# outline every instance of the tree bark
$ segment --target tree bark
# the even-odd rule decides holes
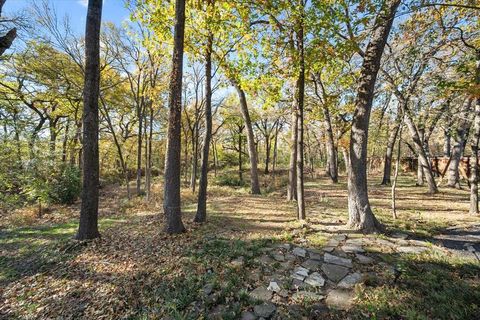
[[[384,161],[384,168],[383,177],[381,185],[390,185],[391,181],[391,175],[392,159],[393,151],[400,125],[401,120],[399,119],[401,116],[399,112],[395,121],[393,128],[391,128],[390,134],[387,142],[387,146]]]
[[[170,234],[180,233],[185,231],[181,215],[180,180],[181,136],[181,127],[182,87],[183,65],[184,38],[185,24],[185,0],[176,0],[175,5],[174,48],[172,58],[172,68],[170,82],[169,109],[169,115],[167,141],[167,147],[165,164],[164,183],[164,203],[163,203],[165,218],[165,231]]]
[[[329,177],[333,183],[338,183],[338,170],[335,143],[333,131],[330,114],[329,110],[327,106],[322,107],[324,118],[324,123],[326,135],[326,145],[327,157],[326,172]]]
[[[296,182],[297,178],[296,175],[296,171],[298,135],[298,121],[297,104],[295,101],[292,105],[291,118],[292,116],[291,123],[292,121],[291,128],[291,144],[290,148],[291,148],[289,168],[289,182],[287,190],[287,201],[293,201],[297,199],[297,193]]]
[[[404,104],[403,109],[405,113],[405,122],[409,130],[414,144],[415,150],[418,156],[418,166],[420,167],[425,178],[426,179],[430,194],[434,194],[438,192],[438,190],[428,158],[424,148],[424,142],[421,137],[410,115],[407,111],[407,108]]]
[[[349,219],[348,226],[353,229],[360,230],[367,232],[373,232],[381,230],[382,226],[375,217],[371,209],[368,197],[366,168],[367,160],[368,129],[372,104],[374,93],[374,89],[382,55],[387,41],[400,0],[387,0],[377,17],[375,22],[370,41],[365,52],[355,104],[355,109],[352,124],[350,142],[350,168],[348,178],[348,197]]]
[[[98,144],[99,124],[99,107],[100,63],[100,47],[99,43],[103,0],[89,0],[87,13],[85,39],[85,73],[83,99],[84,104],[83,109],[83,164],[82,199],[79,226],[75,239],[83,240],[96,238],[100,236],[98,229],[99,174],[99,148]]]
[[[0,56],[2,56],[5,51],[9,48],[10,48],[13,42],[17,35],[17,29],[15,28],[11,28],[5,35],[0,37]],[[7,0],[1,0],[0,3],[0,17],[2,14],[3,7],[6,1]]]
[[[398,134],[399,136],[397,150],[397,156],[395,169],[394,176],[394,180],[392,186],[392,214],[394,219],[398,218],[397,217],[396,198],[396,189],[398,176],[399,172],[401,153],[401,144],[403,125],[403,116],[401,122],[399,125]]]
[[[480,97],[477,97],[475,103],[474,131],[474,135],[472,145],[473,162],[472,169],[471,177],[470,204],[470,214],[479,215],[478,192],[479,172],[478,157],[478,150],[480,142]],[[477,86],[480,85],[480,49],[476,49],[476,62],[475,83]]]
[[[416,185],[419,186],[423,186],[425,181],[424,174],[424,169],[420,159],[422,155],[418,154],[417,155],[417,180]],[[425,133],[424,128],[420,128],[416,131],[418,132],[419,140],[421,143],[421,147],[425,152],[424,144],[425,146],[424,139]],[[426,155],[426,151],[425,156],[427,159],[428,162],[428,158]]]
[[[297,47],[299,55],[299,69],[297,91],[297,110],[298,114],[297,119],[298,138],[297,145],[296,178],[297,178],[296,184],[297,190],[297,217],[300,221],[306,219],[304,192],[304,105],[305,83],[305,69],[304,50],[303,9],[303,0],[299,0],[302,12],[298,25],[297,36]]]
[[[460,188],[460,184],[459,167],[464,150],[467,134],[469,130],[470,123],[468,119],[468,116],[471,110],[471,105],[472,99],[468,98],[465,102],[459,116],[460,117],[459,121],[455,130],[456,132],[452,154],[452,159],[451,159],[448,171],[448,181],[447,186],[454,188]]]
[[[251,186],[251,190],[252,194],[260,194],[260,187],[258,175],[258,166],[256,146],[255,141],[253,128],[248,109],[245,93],[237,81],[232,81],[232,83],[238,93],[243,120],[244,120],[247,132],[247,141],[249,153],[250,163]]]
[[[148,136],[147,155],[148,153],[146,164],[146,193],[147,201],[151,201],[151,195],[152,173],[152,150],[153,128],[153,110],[152,103],[150,103],[149,106],[150,115],[149,122],[149,132]]]
[[[206,96],[205,107],[205,134],[202,152],[201,174],[200,178],[199,187],[197,209],[196,215],[194,219],[195,222],[206,222],[206,209],[207,195],[208,175],[209,150],[212,132],[212,91],[211,87],[212,69],[212,56],[213,36],[212,32],[209,32],[207,41],[207,45],[205,55],[205,92]],[[212,1],[207,1],[207,12],[213,4]]]

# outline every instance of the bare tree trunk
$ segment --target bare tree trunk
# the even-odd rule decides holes
[[[421,155],[418,155],[417,166],[417,180],[416,185],[419,186],[423,186],[425,180],[424,175],[424,171],[422,163],[420,159],[421,159]],[[425,133],[424,128],[419,128],[418,131],[419,140],[420,140],[422,145],[421,147],[425,152],[424,145],[424,137]],[[426,156],[426,151],[425,153],[425,158]],[[428,157],[427,160],[428,162]]]
[[[265,145],[266,150],[265,151],[266,155],[265,160],[265,168],[264,173],[267,174],[269,173],[269,166],[270,158],[271,146],[270,137],[268,134],[265,138],[265,142],[266,146]]]
[[[396,204],[396,189],[398,176],[399,172],[401,153],[401,142],[402,138],[403,122],[403,116],[401,122],[399,125],[398,133],[399,139],[398,137],[397,156],[395,169],[394,176],[394,180],[392,186],[392,214],[394,219],[398,218],[397,217]]]
[[[480,97],[477,97],[475,103],[474,131],[474,135],[472,145],[473,163],[471,176],[470,205],[470,214],[479,215],[478,192],[479,173],[478,154],[478,150],[480,142]],[[475,83],[477,86],[480,85],[480,49],[476,49],[476,64]]]
[[[149,128],[148,140],[147,153],[148,155],[146,165],[146,193],[147,201],[151,201],[151,196],[152,174],[152,150],[153,128],[153,108],[151,102],[149,106],[150,111]]]
[[[180,179],[181,135],[182,80],[183,70],[184,37],[185,23],[185,0],[176,0],[175,7],[174,46],[173,52],[171,77],[170,81],[169,114],[166,158],[165,162],[164,197],[164,203],[163,203],[165,218],[165,231],[170,234],[180,233],[185,231],[181,216]]]
[[[298,121],[297,104],[295,101],[292,106],[291,133],[291,144],[290,148],[291,148],[289,168],[289,182],[287,190],[287,201],[293,201],[297,199],[297,192],[296,183],[297,179],[296,174],[297,149],[298,141]]]
[[[388,139],[384,162],[384,167],[383,178],[381,184],[382,185],[390,185],[391,181],[391,177],[390,179],[391,174],[392,160],[393,150],[399,129],[400,125],[400,111],[393,127],[394,128],[391,128],[390,134]]]
[[[238,166],[239,180],[242,181],[243,181],[243,176],[242,161],[242,135],[243,127],[240,131],[239,129],[238,146],[239,153],[238,156]]]
[[[470,123],[468,119],[468,116],[471,110],[472,99],[468,98],[465,102],[463,106],[462,111],[459,115],[459,121],[456,128],[456,132],[452,154],[452,158],[449,166],[448,173],[448,181],[447,186],[454,188],[460,188],[460,184],[459,167],[464,150],[465,144],[467,137],[467,133],[469,130]]]
[[[195,192],[196,186],[197,175],[198,161],[198,151],[199,137],[199,133],[198,124],[195,124],[192,140],[192,165],[191,174],[190,189],[191,187],[193,193]],[[194,121],[198,121],[197,119]]]
[[[438,193],[438,190],[428,158],[424,148],[424,144],[412,119],[408,112],[405,112],[405,122],[408,127],[414,143],[415,150],[418,156],[418,166],[421,166],[422,172],[426,179],[430,194]],[[407,111],[406,106],[404,106],[402,110]]]
[[[366,232],[374,232],[382,229],[382,225],[378,222],[371,209],[368,197],[366,168],[367,160],[368,129],[376,79],[380,66],[380,62],[400,0],[387,0],[384,4],[376,19],[371,35],[370,41],[366,49],[357,91],[357,95],[355,103],[355,110],[352,125],[350,141],[350,168],[348,178],[348,198],[349,218],[348,227]]]
[[[237,81],[232,81],[232,83],[238,93],[243,120],[244,120],[247,132],[247,141],[249,153],[250,163],[251,186],[251,190],[252,194],[260,194],[260,187],[258,175],[258,170],[257,166],[258,162],[257,157],[256,147],[254,135],[253,128],[248,109],[245,93]]]
[[[100,96],[100,99],[103,111],[103,115],[105,118],[107,122],[107,124],[112,134],[113,139],[116,147],[119,158],[123,176],[125,180],[127,192],[127,198],[130,199],[131,197],[130,187],[129,182],[129,176],[127,167],[126,162],[124,158],[121,146],[119,142],[116,134],[114,130],[114,126],[113,125],[104,99],[103,96]]]
[[[15,28],[11,28],[5,35],[0,37],[0,56],[4,55],[3,54],[12,44],[17,35],[17,29]],[[3,5],[5,4],[6,0],[1,0],[0,3],[0,17],[2,13]]]
[[[141,193],[141,188],[142,166],[142,139],[143,135],[142,131],[143,129],[144,107],[144,100],[142,97],[141,101],[137,107],[138,128],[137,137],[137,156],[136,189],[136,193],[138,197]]]
[[[209,150],[212,132],[212,91],[211,87],[212,69],[212,56],[213,36],[212,32],[209,32],[207,41],[207,45],[205,55],[205,93],[206,97],[205,106],[205,134],[202,153],[201,173],[199,187],[197,210],[194,220],[196,222],[206,222],[206,210],[207,194],[208,176]],[[207,1],[207,12],[213,4],[213,1]]]
[[[338,172],[336,152],[334,137],[333,131],[330,114],[329,110],[327,106],[322,107],[324,118],[324,122],[326,137],[326,151],[327,155],[326,172],[329,177],[333,183],[338,183]]]
[[[100,72],[100,48],[99,41],[103,0],[89,0],[86,23],[85,42],[85,54],[86,58],[85,67],[85,74],[83,98],[84,103],[83,110],[83,172],[82,199],[79,226],[75,239],[83,240],[96,238],[100,236],[98,229],[98,211],[99,189],[99,148],[98,144],[99,124],[99,110],[98,106],[99,94]]]
[[[306,219],[304,192],[304,104],[305,82],[305,71],[304,48],[304,39],[303,14],[304,16],[303,0],[299,0],[302,12],[298,25],[297,36],[297,47],[299,54],[299,64],[300,68],[298,77],[297,92],[297,110],[298,114],[297,119],[298,123],[297,125],[298,132],[296,169],[297,185],[297,217],[300,221]]]
[[[65,127],[65,132],[62,144],[62,163],[65,164],[66,164],[67,156],[67,151],[69,136],[70,122],[70,118],[68,118]],[[17,133],[16,134],[17,136]]]
[[[444,141],[443,152],[445,157],[450,157],[451,153],[451,134],[449,128],[444,130]]]

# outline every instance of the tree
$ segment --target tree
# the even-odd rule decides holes
[[[376,19],[370,40],[365,51],[358,87],[350,139],[349,158],[350,167],[348,177],[348,198],[349,218],[348,227],[366,232],[380,231],[382,227],[372,212],[368,198],[366,170],[368,134],[368,128],[374,92],[375,83],[380,66],[381,59],[393,22],[396,11],[400,3],[400,0],[388,0],[384,2]]]
[[[169,112],[167,146],[165,162],[164,185],[164,203],[163,203],[165,218],[165,231],[170,234],[185,232],[185,228],[182,222],[181,213],[180,184],[181,131],[182,82],[185,21],[185,0],[176,0],[175,9],[174,45],[172,59],[172,68],[170,81]]]
[[[206,19],[206,27],[208,31],[207,42],[205,49],[205,129],[205,133],[202,152],[201,173],[199,185],[199,189],[197,207],[197,211],[194,220],[196,222],[206,222],[206,205],[207,197],[208,175],[209,153],[212,131],[212,84],[211,86],[212,78],[212,58],[213,34],[209,27],[212,22],[210,19]],[[207,15],[209,14],[213,16],[211,13],[214,9],[215,0],[207,0]]]
[[[84,97],[83,118],[83,173],[82,198],[79,227],[76,237],[79,240],[93,239],[99,237],[98,224],[99,176],[98,126],[100,78],[100,33],[102,9],[103,0],[89,0],[86,23],[85,42],[85,77],[83,99]]]

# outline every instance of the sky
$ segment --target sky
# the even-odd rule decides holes
[[[70,16],[72,27],[76,33],[83,33],[85,29],[85,25],[88,0],[45,0],[54,6],[60,18],[66,14]],[[102,21],[110,21],[120,25],[121,22],[129,17],[129,12],[125,7],[124,0],[104,0],[102,16]],[[43,1],[41,0],[7,0],[4,6],[5,17],[12,14],[9,14],[26,8],[34,1]]]

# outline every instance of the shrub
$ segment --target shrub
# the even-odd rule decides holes
[[[217,184],[221,186],[226,186],[239,187],[247,185],[245,184],[247,183],[243,180],[239,180],[241,179],[237,176],[235,175],[222,175],[217,178]]]
[[[77,167],[71,166],[65,166],[60,172],[55,175],[50,183],[50,191],[49,195],[51,200],[55,203],[68,204],[72,204],[79,196],[81,192],[81,176],[80,171]]]

